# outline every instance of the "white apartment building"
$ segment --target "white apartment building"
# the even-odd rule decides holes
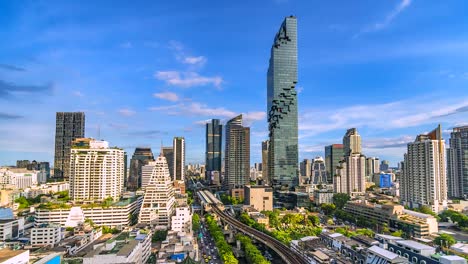
[[[400,181],[400,188],[401,202],[406,205],[415,208],[422,206],[429,206],[434,212],[438,212],[447,206],[447,183],[445,161],[445,142],[442,138],[442,133],[440,125],[435,129],[427,134],[418,135],[415,141],[408,144],[407,151],[405,155],[404,168]]]
[[[35,209],[35,225],[38,226],[49,223],[56,223],[68,227],[74,227],[88,218],[94,222],[97,226],[121,227],[130,225],[130,220],[129,215],[138,214],[142,203],[143,197],[139,196],[133,198],[122,200],[108,207],[103,207],[99,206],[93,207],[88,206],[67,208],[65,209]]]
[[[365,174],[366,157],[359,153],[354,153],[347,156],[340,162],[339,166],[336,171],[336,175],[333,177],[334,193],[346,193],[352,196],[360,195],[365,193],[366,189],[366,172]]]
[[[71,150],[70,163],[70,197],[75,201],[86,201],[103,200],[111,196],[115,200],[119,199],[123,190],[124,182],[124,152],[122,149],[109,147],[109,143],[105,141],[100,141],[88,138],[83,138],[74,140]]]
[[[164,156],[159,156],[155,162],[151,179],[148,185],[147,185],[143,201],[139,214],[139,223],[150,224],[162,229],[167,229],[170,224],[172,214],[173,215],[175,203],[174,192],[174,188],[171,179],[166,159]]]
[[[171,223],[171,229],[172,231],[181,232],[185,232],[190,233],[192,228],[192,215],[189,207],[180,207],[176,208],[175,214],[176,215],[172,216]]]
[[[29,170],[22,168],[18,168],[2,167],[0,170],[0,185],[12,185],[19,189],[24,189],[34,185],[38,185],[38,175],[39,171]]]
[[[63,234],[61,230],[62,228],[60,225],[56,224],[47,224],[49,225],[44,225],[37,227],[32,228],[31,231],[31,238],[30,236],[31,245],[36,246],[53,246],[51,247],[58,245],[59,243],[63,238]]]

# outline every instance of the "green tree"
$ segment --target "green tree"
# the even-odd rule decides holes
[[[166,239],[167,235],[167,231],[165,230],[159,230],[155,232],[152,237],[152,242],[163,241]]]
[[[266,264],[270,263],[269,261],[265,259],[265,258],[255,245],[254,245],[249,237],[244,235],[238,234],[235,238],[240,241],[245,253],[248,263],[262,264]]]
[[[16,199],[15,198],[15,203],[19,203],[19,209],[21,209],[28,208],[30,205],[29,201],[23,196],[20,197]]]
[[[196,213],[194,213],[192,217],[192,228],[194,232],[198,232],[198,229],[199,231],[201,225],[200,222],[200,216]]]
[[[436,238],[434,240],[434,244],[440,246],[449,248],[450,247],[456,243],[456,240],[452,235],[448,234],[443,233],[445,234],[441,234]]]
[[[321,209],[325,215],[329,215],[333,214],[333,213],[335,210],[336,209],[336,205],[334,204],[329,204],[323,203],[325,204],[321,204]]]
[[[346,204],[351,198],[348,194],[344,193],[337,193],[333,195],[333,202],[336,206],[337,208],[342,209],[343,209]]]
[[[314,215],[310,215],[309,214],[308,219],[314,226],[319,226],[320,224],[320,218],[318,216]]]
[[[402,237],[404,233],[402,230],[398,230],[396,231],[391,233],[392,236],[398,237]]]

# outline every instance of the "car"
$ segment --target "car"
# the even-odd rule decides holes
[[[213,256],[213,260],[216,260],[218,258],[215,256]]]

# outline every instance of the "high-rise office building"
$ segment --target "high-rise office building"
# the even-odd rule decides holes
[[[170,174],[172,180],[173,178],[174,180],[174,151],[173,147],[162,147],[162,153],[163,155],[166,159]]]
[[[325,149],[325,161],[327,174],[328,182],[329,184],[333,183],[333,177],[336,173],[336,170],[339,165],[339,162],[343,159],[344,155],[344,151],[343,144],[331,144],[333,145],[326,146]]]
[[[70,152],[72,141],[78,138],[84,138],[85,134],[85,114],[82,112],[56,112],[55,150],[54,165],[54,178],[69,178]]]
[[[174,159],[173,160],[174,171],[172,180],[184,181],[185,179],[185,141],[184,137],[174,137],[173,142]]]
[[[135,191],[141,188],[142,178],[142,166],[147,165],[150,161],[154,161],[154,156],[150,148],[146,147],[137,147],[131,159],[130,163],[129,176],[127,182],[127,190],[131,191]]]
[[[379,158],[373,157],[368,157],[366,160],[366,180],[369,182],[373,181],[373,177],[374,175],[379,173],[380,171],[380,162]]]
[[[422,206],[429,206],[434,212],[438,212],[446,206],[447,200],[447,183],[445,163],[445,143],[442,137],[442,133],[440,125],[437,128],[427,134],[422,134],[417,136],[414,142],[408,144],[407,151],[405,155],[404,168],[400,181],[400,198],[402,203],[412,208],[416,208]]]
[[[468,126],[461,127],[457,127],[453,128],[449,142],[449,147],[447,150],[447,171],[448,189],[448,193],[450,197],[461,198],[466,198],[468,195]]]
[[[269,159],[268,164],[269,170],[268,175],[273,181],[269,183],[276,188],[287,187],[291,187],[297,184],[298,178],[298,113],[296,85],[298,81],[297,72],[297,22],[296,17],[290,16],[285,19],[276,35],[272,46],[267,77],[267,111],[269,127]]]
[[[380,165],[380,171],[384,171],[382,172],[388,171],[390,167],[389,166],[389,161],[385,160],[382,160],[381,164]]]
[[[269,140],[264,140],[266,141],[262,141],[262,177],[264,184],[265,184],[269,185],[271,181],[270,180],[268,172],[269,168],[268,161],[269,143]]]
[[[226,123],[225,164],[225,175],[223,184],[225,188],[231,189],[235,187],[239,187],[249,183],[250,169],[250,127],[244,127],[242,123],[242,114],[233,118]]]
[[[310,178],[311,172],[311,168],[312,164],[311,160],[307,159],[305,159],[301,162],[300,163],[300,176],[308,178]]]
[[[206,140],[205,167],[207,175],[211,175],[211,171],[217,171],[221,172],[222,158],[222,126],[219,119],[212,119],[211,122],[206,124]]]
[[[88,201],[103,200],[110,197],[117,201],[120,197],[124,186],[124,150],[117,148],[110,148],[107,141],[100,141],[88,138],[81,138],[73,141],[71,150],[70,161],[70,196],[73,201]]]
[[[343,136],[344,155],[346,156],[355,153],[361,153],[362,151],[361,141],[361,137],[358,133],[356,128],[350,128],[352,129],[348,129],[344,137]]]
[[[325,186],[328,182],[328,180],[326,168],[324,159],[321,157],[315,157],[312,162],[311,167],[310,180],[311,178],[311,184],[325,184]]]
[[[161,229],[168,229],[170,226],[170,221],[174,211],[175,205],[174,189],[172,180],[171,180],[167,163],[166,158],[161,154],[152,165],[154,165],[150,181],[146,187],[144,197],[139,214],[139,223],[150,224]]]

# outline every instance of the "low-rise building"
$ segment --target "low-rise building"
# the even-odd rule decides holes
[[[315,189],[313,192],[314,204],[319,205],[326,203],[329,204],[333,203],[333,197],[334,193],[332,188],[323,188],[321,189]]]
[[[176,263],[176,261],[170,258],[175,256],[179,256],[183,255],[183,258],[187,257],[187,255],[192,259],[196,260],[200,259],[199,255],[198,246],[196,240],[191,233],[169,231],[167,235],[166,240],[162,241],[162,242],[158,251],[157,259],[157,263]]]
[[[192,215],[189,207],[179,207],[175,209],[175,214],[171,219],[171,229],[172,231],[181,232],[185,232],[189,233],[191,232],[192,224]]]
[[[367,259],[366,263],[373,263],[392,264],[404,264],[408,263],[408,260],[394,253],[382,248],[378,246],[372,246],[367,250],[368,254],[367,255]]]
[[[147,230],[139,230],[135,236],[128,232],[124,232],[102,244],[96,245],[92,251],[86,254],[83,258],[83,264],[91,264],[98,263],[102,264],[125,263],[130,263],[141,264],[146,263],[151,253],[151,231]]]
[[[69,227],[74,227],[83,222],[87,218],[93,221],[96,225],[100,226],[119,227],[132,225],[130,215],[138,215],[141,206],[142,198],[141,196],[137,196],[121,200],[109,206],[92,204],[72,207],[65,205],[44,204],[35,210],[35,225],[54,223]]]
[[[21,218],[16,218],[0,219],[0,241],[11,240],[16,239],[23,235],[24,231],[24,225],[25,221],[23,217],[19,217]]]
[[[46,224],[36,227],[32,228],[31,230],[31,234],[30,241],[32,246],[50,246],[52,247],[58,245],[59,243],[63,238],[62,228],[60,225],[56,224]]]
[[[244,200],[244,204],[252,207],[259,211],[273,211],[273,189],[268,186],[256,186],[246,185],[244,188],[244,194],[245,198]]]
[[[331,263],[330,260],[331,260],[329,256],[320,250],[321,246],[320,244],[321,242],[319,237],[310,236],[306,236],[298,240],[292,240],[290,244],[290,248],[300,255],[306,260],[308,264],[327,263]]]
[[[353,201],[347,203],[343,210],[355,216],[363,218],[372,221],[376,224],[381,225],[387,224],[391,230],[402,230],[410,236],[419,237],[417,238],[425,237],[438,232],[438,227],[436,218],[431,215],[420,213],[405,209],[402,205],[394,204],[378,204],[365,201]]]
[[[230,196],[239,200],[243,200],[245,198],[244,189],[245,188],[232,188],[230,191]]]
[[[434,216],[413,211],[404,209],[403,213],[394,218],[390,219],[390,229],[401,230],[410,236],[420,238],[429,236],[438,232],[438,224],[437,220]]]

